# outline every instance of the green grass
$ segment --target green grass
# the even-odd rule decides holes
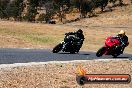
[[[18,30],[20,31],[16,30],[9,29],[3,28],[1,28],[0,31],[0,36],[2,34],[3,35],[14,36],[12,37],[18,38],[25,41],[35,44],[54,44],[59,40],[57,39],[61,39],[61,37],[57,38],[56,36],[46,35],[43,33],[39,33],[35,32],[37,33],[31,32],[25,32],[21,30],[22,31]]]
[[[55,42],[54,38],[50,36],[39,35],[35,34],[33,34],[25,35],[27,34],[23,35],[22,39],[23,38],[25,40],[29,41],[33,43],[40,44],[46,44],[44,43],[49,44]]]

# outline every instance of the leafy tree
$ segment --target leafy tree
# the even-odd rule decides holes
[[[7,18],[7,15],[6,8],[9,2],[9,0],[0,0],[0,18]]]
[[[39,0],[27,0],[28,2],[28,6],[27,10],[26,19],[29,21],[35,21],[35,17],[37,13],[37,8],[39,4]]]
[[[23,10],[24,6],[23,8],[23,0],[14,0],[12,1],[8,4],[6,9],[8,17],[12,17],[16,20],[21,20],[21,14]]]
[[[61,23],[63,20],[64,17],[65,19],[65,14],[69,9],[71,5],[71,4],[70,0],[53,0],[58,7],[56,8],[60,9],[58,11],[59,14],[58,15],[60,19]]]

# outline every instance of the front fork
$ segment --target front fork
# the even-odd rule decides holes
[[[64,51],[66,44],[63,40],[61,43],[63,45],[62,50],[63,51]]]

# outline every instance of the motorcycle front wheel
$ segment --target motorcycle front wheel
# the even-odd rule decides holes
[[[102,47],[97,51],[96,56],[98,57],[102,56],[105,52],[106,51],[106,47]]]
[[[52,51],[53,53],[57,53],[62,50],[63,45],[64,44],[60,43],[54,47]]]

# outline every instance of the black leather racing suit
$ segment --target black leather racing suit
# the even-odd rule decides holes
[[[128,41],[128,37],[126,35],[122,37],[118,35],[116,35],[115,38],[117,38],[121,43],[122,51],[121,52],[122,54],[124,50],[127,45]]]
[[[80,47],[81,49],[84,39],[85,39],[83,33],[71,32],[65,34],[66,36],[71,35],[75,35],[78,41],[79,43],[80,41]],[[64,41],[65,41],[65,40],[64,39]]]

